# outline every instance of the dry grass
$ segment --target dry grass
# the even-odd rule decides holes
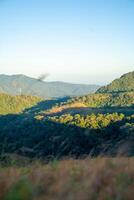
[[[134,158],[96,158],[96,159],[92,159],[74,160],[72,159],[60,161],[55,161],[45,165],[37,164],[30,166],[19,168],[15,167],[1,168],[0,171],[0,199],[5,200],[134,200]]]
[[[46,114],[55,114],[63,111],[64,110],[69,109],[73,108],[71,109],[79,108],[83,108],[87,107],[84,103],[78,102],[70,104],[69,105],[67,104],[68,105],[56,106],[49,110],[44,112]]]

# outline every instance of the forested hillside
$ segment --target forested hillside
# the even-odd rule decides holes
[[[96,93],[106,93],[121,92],[125,92],[134,91],[134,71],[132,72],[128,72],[130,73],[125,74],[118,79],[114,80],[113,82],[106,86],[102,87],[96,91],[98,92]]]
[[[37,97],[29,96],[22,96],[24,95],[18,96],[11,96],[6,94],[2,94],[1,92],[0,97],[0,115],[6,114],[10,114],[19,113],[23,111],[24,109],[29,108],[35,105],[41,101],[42,101],[42,99]]]
[[[133,146],[134,134],[133,136],[134,124],[134,116],[129,116],[127,117],[122,114],[112,113],[114,114],[96,115],[92,114],[92,115],[81,116],[77,115],[72,115],[49,117],[44,116],[44,118],[37,117],[31,116],[27,114],[4,116],[0,116],[0,125],[1,129],[0,136],[0,150],[2,158],[4,154],[9,154],[14,153],[28,157],[45,158],[43,159],[60,158],[66,156],[70,156],[79,157],[83,155],[89,155],[93,156],[104,155],[114,155],[114,156],[119,154],[124,155],[134,155]]]
[[[87,95],[83,97],[77,98],[76,99],[76,100],[84,102],[87,106],[92,107],[98,107],[115,106],[132,106],[134,103],[134,92],[124,92],[124,93],[108,94],[99,94]]]
[[[91,94],[75,97],[71,99],[64,103],[64,105],[75,103],[81,103],[88,107],[112,107],[119,106],[117,107],[129,106],[133,106],[134,102],[134,72],[130,72],[130,73],[125,74],[120,78],[115,80],[108,85],[100,88],[97,90],[95,94]]]
[[[133,186],[133,175],[134,137],[134,92],[118,93],[92,94],[75,98],[49,99],[45,100],[37,97],[27,96],[22,95],[18,96],[12,96],[5,94],[0,94],[0,174],[1,178],[0,183],[0,199],[5,200],[21,199],[23,200],[46,199],[83,199],[88,200],[89,196],[93,199],[118,199],[118,197],[132,200]]]
[[[121,93],[116,93],[112,94],[106,93],[99,93],[91,94],[83,96],[75,97],[67,100],[67,101],[60,103],[62,104],[57,105],[57,109],[59,106],[62,110],[63,107],[63,109],[71,107],[76,107],[78,105],[82,107],[98,108],[115,107],[128,107],[133,106],[134,102],[134,92],[125,92]]]
[[[18,96],[11,96],[4,94],[0,94],[0,128],[1,126],[0,135],[0,150],[1,156],[12,153],[23,155],[27,157],[38,157],[50,159],[54,157],[59,158],[66,156],[72,156],[79,157],[83,155],[90,155],[94,156],[103,155],[118,155],[118,153],[129,155],[129,156],[134,155],[133,146],[134,134],[133,136],[134,124],[134,91],[128,91],[126,92],[98,93],[75,97],[73,98],[69,97],[45,100],[37,97],[27,96],[22,95]]]

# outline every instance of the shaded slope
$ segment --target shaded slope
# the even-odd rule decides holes
[[[121,115],[114,115],[104,116],[98,116],[95,119],[93,115],[88,118],[90,121],[94,118],[93,124],[94,124],[92,128],[88,128],[82,126],[80,127],[74,124],[70,124],[59,122],[54,122],[53,119],[47,117],[42,120],[38,120],[31,116],[27,113],[23,113],[19,115],[12,115],[0,116],[0,153],[15,153],[23,155],[30,157],[38,157],[49,158],[56,157],[73,156],[77,157],[85,155],[90,155],[94,156],[101,155],[117,155],[120,149],[125,146],[129,145],[130,150],[123,149],[126,156],[127,155],[133,155],[134,135],[133,136],[134,124],[134,117],[129,118],[129,117],[120,119]],[[99,117],[104,117],[104,122],[110,117],[111,122],[105,127],[102,125],[100,128],[94,127]],[[115,122],[113,119],[114,116]],[[77,123],[77,117],[76,121]]]
[[[128,146],[131,148],[125,152],[128,155],[133,155],[133,145],[134,140],[133,136],[134,124],[134,117],[132,116],[130,117],[115,113],[102,115],[98,114],[91,114],[95,111],[90,111],[90,115],[87,112],[87,116],[81,115],[76,115],[77,113],[73,116],[69,115],[57,117],[51,117],[51,113],[47,113],[43,112],[52,108],[58,103],[64,101],[66,99],[39,101],[34,99],[34,106],[32,106],[33,100],[31,104],[29,98],[37,98],[35,97],[28,97],[22,96],[12,97],[5,95],[4,104],[6,100],[9,104],[10,102],[13,109],[22,104],[24,106],[20,108],[21,114],[9,114],[0,116],[0,152],[2,155],[6,153],[16,153],[20,155],[24,155],[30,157],[38,157],[49,158],[56,157],[73,156],[77,157],[89,154],[93,156],[102,155],[117,155],[120,148],[125,145],[132,144]],[[21,103],[26,101],[30,102],[29,103],[25,109],[26,104]],[[8,111],[10,113],[14,111],[10,108]],[[114,112],[116,111],[114,108]]]

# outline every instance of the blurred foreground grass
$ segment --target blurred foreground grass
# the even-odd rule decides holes
[[[77,160],[71,159],[59,161],[54,161],[47,164],[42,164],[38,163],[22,167],[13,166],[9,167],[0,167],[0,199],[3,200],[134,200],[134,158],[98,158],[92,159],[88,159]]]

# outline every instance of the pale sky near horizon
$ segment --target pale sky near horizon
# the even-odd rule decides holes
[[[78,83],[101,84],[105,84],[125,73],[134,70],[134,0],[0,0],[0,74],[24,74],[36,77],[40,74],[45,73],[49,73],[48,81],[65,81]]]

